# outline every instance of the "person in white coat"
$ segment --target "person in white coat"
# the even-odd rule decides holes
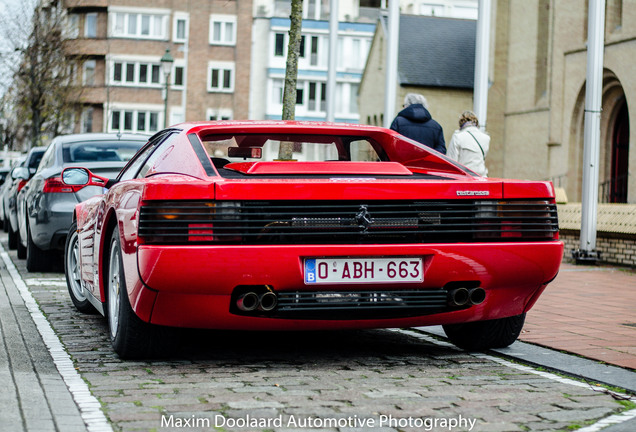
[[[471,111],[464,111],[459,118],[459,129],[454,132],[448,147],[447,156],[482,176],[488,176],[488,171],[485,164],[485,160],[489,149],[490,136],[480,130],[478,120],[475,114]]]

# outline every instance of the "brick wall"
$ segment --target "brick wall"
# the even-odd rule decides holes
[[[632,236],[625,236],[609,235],[599,232],[597,235],[596,249],[600,254],[600,262],[602,263],[619,265],[623,266],[636,267],[636,239]],[[572,254],[572,250],[579,249],[579,231],[563,230],[560,233],[560,239],[565,243],[564,254],[564,261],[573,262]]]

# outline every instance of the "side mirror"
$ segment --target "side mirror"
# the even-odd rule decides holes
[[[61,174],[62,181],[65,185],[74,186],[89,186],[108,187],[110,182],[109,179],[93,174],[90,170],[80,167],[70,167],[64,169]]]
[[[12,169],[11,174],[12,179],[29,180],[31,176],[30,177],[29,169],[25,167],[16,167]]]

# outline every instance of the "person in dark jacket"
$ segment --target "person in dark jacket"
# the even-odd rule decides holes
[[[440,124],[434,120],[428,110],[428,104],[426,98],[422,95],[414,93],[410,93],[405,96],[404,103],[404,109],[400,111],[392,123],[390,128],[407,137],[426,145],[443,154],[446,154],[446,147],[442,128]]]

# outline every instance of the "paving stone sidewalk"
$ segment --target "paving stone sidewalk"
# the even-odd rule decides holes
[[[57,369],[31,317],[19,292],[8,273],[4,262],[0,260],[0,430],[13,432],[24,431],[62,431],[66,432],[87,431],[79,410]]]
[[[636,371],[636,270],[602,266],[580,266],[562,263],[559,275],[547,288],[527,316],[526,323],[519,340],[533,343],[631,369]]]

